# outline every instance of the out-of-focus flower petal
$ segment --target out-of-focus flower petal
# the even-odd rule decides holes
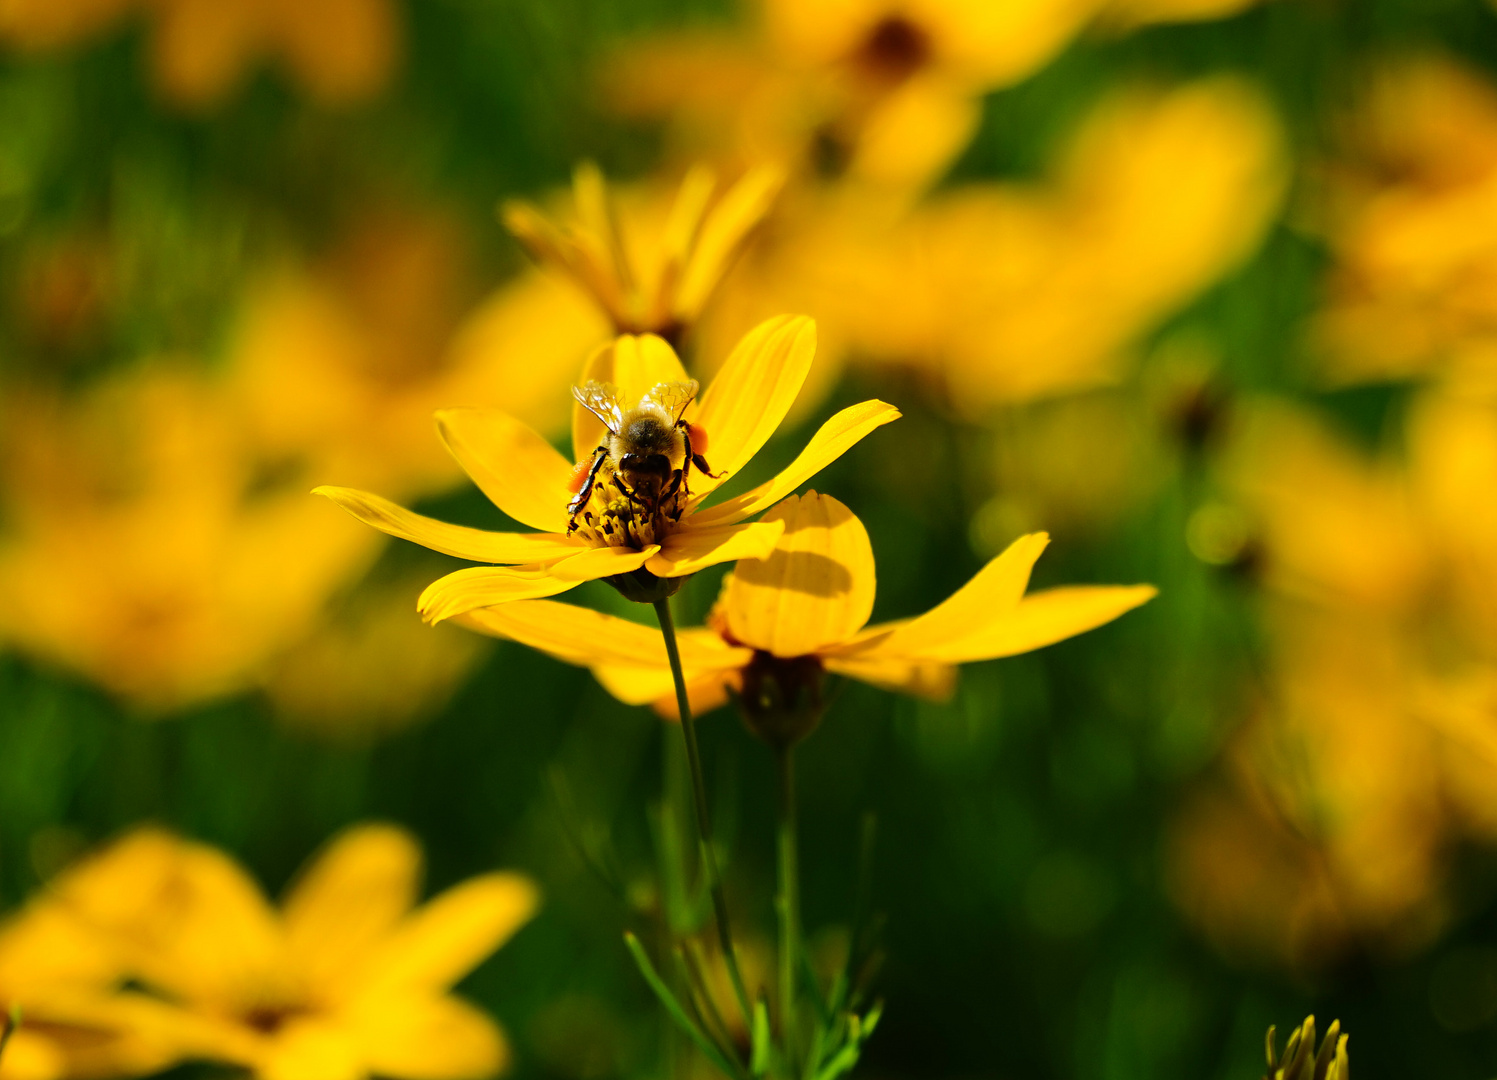
[[[265,977],[272,984],[266,989],[280,991],[274,979],[283,966],[285,942],[278,919],[254,881],[233,860],[205,845],[183,843],[177,857],[172,887],[166,891],[132,938],[131,964],[146,983],[185,1000],[236,1001],[248,977]]]
[[[693,524],[709,526],[738,521],[757,513],[784,498],[878,427],[899,418],[901,414],[896,408],[880,401],[869,400],[840,411],[825,423],[791,464],[775,477],[748,492],[693,515]]]
[[[368,98],[384,88],[397,62],[402,34],[399,14],[392,0],[320,0],[316,3],[297,3],[278,8],[280,45],[292,72],[313,97],[330,104],[345,104]]]
[[[566,508],[573,494],[568,487],[573,466],[534,430],[500,410],[478,408],[452,408],[436,413],[439,435],[457,461],[497,507],[516,520],[539,530],[565,534],[568,523]]]
[[[740,562],[725,583],[720,606],[733,639],[780,657],[808,656],[849,639],[863,627],[872,611],[875,589],[875,570],[870,540],[861,522],[845,505],[830,497],[811,492],[803,497],[791,496],[769,511],[764,522],[783,523],[784,533],[769,558]]]
[[[263,1052],[253,1068],[258,1080],[360,1080],[368,1074],[352,1031],[341,1024],[320,1018],[291,1020],[273,1039],[265,1040]]]
[[[518,874],[496,872],[472,878],[438,895],[407,918],[371,960],[364,992],[371,996],[396,990],[435,992],[449,987],[512,936],[536,911],[541,896],[531,880]]]
[[[895,189],[917,191],[945,171],[971,140],[981,120],[981,103],[966,88],[951,84],[949,80],[933,76],[911,79],[889,95],[863,126],[850,170],[858,176]]]
[[[530,534],[494,532],[446,523],[415,513],[379,496],[349,488],[322,486],[314,489],[313,494],[323,495],[363,522],[386,533],[462,559],[499,564],[542,564],[568,558],[583,550],[582,543],[557,533]]]
[[[766,558],[783,532],[783,526],[770,521],[703,528],[690,528],[671,533],[659,550],[646,564],[646,569],[660,577],[682,577],[711,566],[742,559]]]
[[[695,320],[737,254],[745,236],[764,218],[785,180],[783,170],[768,166],[759,166],[749,170],[721,197],[703,222],[676,292],[674,312],[677,319],[688,324]]]
[[[803,385],[815,354],[815,322],[803,316],[781,316],[764,321],[746,335],[724,363],[701,398],[694,421],[710,436],[709,464],[721,475],[736,473],[759,450],[780,425]],[[712,491],[721,481],[703,477],[695,481],[700,495]]]
[[[419,846],[407,831],[389,825],[359,825],[337,837],[288,893],[283,910],[288,945],[318,990],[333,986],[346,991],[355,988],[345,981],[358,976],[367,954],[415,904],[422,861]]]
[[[489,1017],[467,1003],[453,996],[422,998],[403,997],[373,1002],[356,1010],[353,1020],[361,1053],[368,1070],[378,1076],[397,1077],[407,1080],[473,1080],[494,1075],[506,1069],[511,1058],[509,1047],[497,1025]]]
[[[259,45],[259,20],[253,5],[212,0],[181,0],[163,7],[151,43],[152,61],[158,88],[172,103],[189,108],[200,108],[214,104],[227,95],[239,82]]]

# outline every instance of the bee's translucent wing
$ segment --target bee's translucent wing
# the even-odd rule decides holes
[[[619,390],[612,384],[594,380],[580,387],[573,387],[572,393],[579,403],[601,421],[611,434],[618,434],[622,426],[624,409],[619,400]]]
[[[682,413],[695,397],[700,385],[695,379],[685,381],[663,382],[656,384],[645,396],[641,404],[653,404],[667,414],[673,423],[680,420]]]

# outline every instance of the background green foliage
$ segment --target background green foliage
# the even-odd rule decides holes
[[[1438,1026],[1430,1001],[1447,957],[1497,937],[1497,867],[1489,853],[1469,853],[1457,876],[1467,918],[1430,953],[1395,966],[1356,956],[1312,985],[1226,967],[1182,922],[1161,888],[1162,826],[1237,720],[1230,696],[1253,651],[1249,586],[1190,557],[1182,538],[1202,481],[1188,447],[1173,442],[1168,480],[1127,518],[1090,536],[1060,534],[1039,568],[1038,583],[1154,581],[1161,598],[1117,623],[1039,654],[969,667],[954,702],[933,707],[848,684],[801,756],[805,918],[811,933],[848,919],[861,815],[878,817],[874,902],[888,917],[885,1020],[864,1062],[865,1075],[1101,1080],[1210,1080],[1259,1076],[1262,1030],[1312,1012],[1344,1021],[1360,1077],[1488,1078],[1497,1068],[1497,1026],[1454,1035]],[[546,777],[561,772],[588,828],[607,828],[625,863],[643,869],[650,858],[646,807],[658,790],[662,740],[675,732],[611,699],[586,674],[505,643],[433,722],[367,746],[332,745],[281,729],[253,695],[162,720],[138,721],[91,687],[14,657],[0,658],[0,887],[17,902],[68,852],[146,819],[230,849],[273,887],[340,826],[372,816],[408,824],[426,843],[433,888],[497,864],[534,873],[549,897],[542,916],[465,985],[515,1036],[519,1077],[631,1076],[652,1070],[662,1021],[619,941],[629,917],[579,863],[560,830]],[[164,114],[144,90],[137,35],[113,35],[67,58],[7,59],[0,66],[0,276],[13,275],[20,241],[84,221],[107,221],[119,237],[126,291],[67,379],[85,381],[144,352],[170,347],[211,356],[226,330],[227,300],[262,253],[286,242],[314,248],[354,186],[391,184],[460,211],[493,281],[521,262],[491,213],[497,199],[555,187],[584,155],[623,177],[649,169],[658,149],[652,132],[623,127],[595,109],[591,69],[601,47],[628,33],[730,17],[723,4],[632,0],[416,0],[408,6],[410,58],[394,94],[355,113],[318,113],[266,75],[208,120]],[[1497,19],[1476,0],[1282,0],[1220,24],[1149,29],[1123,40],[1083,40],[1038,76],[989,100],[983,131],[955,171],[956,179],[1030,174],[1089,102],[1124,74],[1246,70],[1267,84],[1303,156],[1325,145],[1325,111],[1343,95],[1349,66],[1371,51],[1428,40],[1497,70]],[[880,564],[877,619],[910,615],[946,596],[992,553],[972,540],[971,519],[993,493],[979,434],[930,409],[913,388],[860,375],[806,425],[865,395],[900,403],[907,418],[863,443],[817,481],[864,517]],[[1282,225],[1249,264],[1160,331],[1195,329],[1219,348],[1228,386],[1311,395],[1371,436],[1398,413],[1395,391],[1312,392],[1299,353],[1298,321],[1314,306],[1321,258],[1311,242]],[[740,909],[772,889],[772,776],[768,757],[726,710],[702,725]],[[55,358],[18,336],[11,318],[0,320],[0,359],[11,376],[52,370]],[[474,491],[422,509],[477,525],[498,520]],[[705,574],[685,591],[683,609],[700,617],[716,592]],[[771,447],[758,471],[788,457],[793,437]],[[384,570],[424,557],[395,546]],[[769,907],[740,915],[771,928]]]

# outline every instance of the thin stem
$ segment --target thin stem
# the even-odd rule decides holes
[[[784,745],[777,753],[779,784],[778,864],[779,892],[776,905],[780,923],[779,984],[782,1041],[787,1057],[793,1058],[797,1039],[796,994],[798,957],[800,952],[799,897],[796,809],[794,775],[793,745]]]
[[[725,964],[746,1023],[751,1025],[752,1012],[737,961],[732,939],[726,899],[714,852],[706,789],[695,728],[681,663],[669,598],[663,598],[653,603],[661,629],[673,678],[692,784],[703,862],[713,903],[716,926]]]

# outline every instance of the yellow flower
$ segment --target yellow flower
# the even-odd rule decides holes
[[[568,513],[605,431],[602,421],[578,400],[573,419],[575,466],[525,425],[499,410],[472,408],[443,410],[436,421],[449,450],[494,504],[511,517],[542,532],[529,533],[488,532],[439,522],[413,513],[375,495],[336,486],[316,489],[363,521],[385,532],[464,559],[500,565],[459,570],[433,583],[419,598],[419,610],[431,624],[483,607],[558,594],[588,580],[607,579],[624,589],[655,589],[661,579],[680,579],[710,565],[769,554],[784,527],[778,522],[744,523],[810,478],[875,428],[898,417],[898,410],[874,400],[847,408],[828,420],[783,473],[747,492],[704,511],[702,501],[727,477],[737,473],[778,427],[806,378],[815,349],[815,325],[807,318],[785,316],[767,321],[743,338],[702,397],[686,405],[684,417],[717,473],[710,476],[689,466],[676,449],[670,464],[683,479],[677,490],[660,493],[649,512],[610,465],[599,477],[585,506]],[[612,386],[626,411],[662,385],[689,383],[675,351],[660,337],[625,335],[593,357],[583,375],[584,385]]]
[[[373,205],[356,209],[349,227],[314,265],[281,267],[263,276],[245,293],[225,366],[231,392],[247,414],[256,451],[307,486],[331,472],[355,486],[377,488],[401,499],[449,490],[462,473],[431,437],[432,411],[454,401],[504,401],[510,413],[549,433],[565,424],[568,414],[559,398],[587,355],[607,338],[604,326],[579,323],[555,282],[517,290],[506,305],[485,304],[465,315],[463,308],[473,288],[462,231],[450,217],[413,205]],[[535,327],[544,320],[547,348],[537,350]],[[549,364],[536,363],[538,353],[556,358]]]
[[[1362,99],[1343,122],[1342,155],[1327,167],[1321,223],[1335,258],[1328,303],[1315,322],[1314,337],[1326,356],[1329,377],[1338,382],[1363,382],[1449,372],[1461,379],[1478,378],[1490,388],[1497,368],[1497,295],[1491,287],[1497,261],[1497,89],[1487,76],[1444,57],[1426,55],[1402,59],[1375,70]]]
[[[1282,1055],[1277,1051],[1275,1027],[1270,1026],[1266,1040],[1266,1058],[1269,1072],[1265,1080],[1349,1080],[1348,1035],[1341,1034],[1339,1021],[1333,1021],[1317,1051],[1315,1021],[1313,1015],[1293,1031]]]
[[[1031,569],[1049,540],[1043,533],[1021,537],[951,597],[919,618],[866,626],[874,603],[875,571],[870,541],[862,523],[839,501],[813,492],[784,499],[764,519],[785,525],[783,535],[768,559],[741,561],[726,580],[708,628],[685,629],[679,635],[683,667],[695,711],[724,704],[730,690],[740,695],[747,710],[817,707],[821,672],[842,674],[890,690],[934,697],[946,696],[952,688],[957,664],[1026,653],[1104,624],[1155,596],[1154,587],[1064,587],[1025,595]],[[674,712],[671,675],[659,634],[640,624],[555,602],[534,601],[469,612],[461,621],[474,629],[517,640],[571,663],[588,665],[614,695],[631,704],[651,703],[668,715]]]
[[[980,124],[982,97],[993,90],[1018,83],[1042,68],[1094,22],[1130,27],[1152,22],[1218,18],[1248,7],[1257,0],[851,0],[768,0],[749,6],[757,32],[711,35],[696,31],[634,42],[613,59],[607,72],[608,102],[627,115],[672,115],[690,154],[712,153],[730,160],[782,162],[794,170],[897,195],[916,193],[938,178],[966,147]]]
[[[176,1042],[160,1024],[152,1023],[152,1011],[114,993],[129,974],[123,955],[101,923],[133,919],[163,880],[166,864],[161,847],[146,840],[86,858],[56,877],[20,911],[0,925],[0,1011],[18,1007],[24,1021],[11,1038],[0,1061],[0,1080],[59,1080],[66,1077],[111,1077],[152,1074],[178,1059]]]
[[[509,1056],[502,1033],[488,1016],[448,992],[451,986],[531,918],[539,899],[534,885],[522,876],[494,871],[460,883],[413,911],[419,887],[421,852],[411,835],[391,826],[365,825],[344,833],[301,875],[277,912],[241,868],[212,847],[150,835],[171,846],[167,885],[144,912],[112,925],[134,978],[145,990],[134,996],[162,1028],[173,1032],[185,1056],[232,1062],[267,1080],[355,1080],[375,1074],[400,1080],[464,1080],[489,1076],[504,1068]],[[107,894],[89,897],[95,907],[109,903]]]
[[[699,165],[688,171],[670,205],[634,207],[627,217],[622,216],[598,167],[584,162],[574,173],[575,222],[559,227],[528,202],[511,201],[502,208],[505,224],[541,264],[562,271],[587,293],[620,334],[654,333],[678,346],[683,331],[693,325],[749,233],[766,214],[783,180],[778,170],[766,167],[751,169],[731,185],[719,185],[711,169]]]
[[[953,405],[980,417],[996,405],[1065,393],[1117,380],[1132,343],[1254,251],[1281,202],[1287,179],[1281,127],[1260,92],[1240,79],[1214,78],[1163,91],[1134,88],[1112,93],[1096,106],[1064,147],[1049,177],[1040,182],[973,184],[939,193],[904,215],[842,191],[786,199],[781,218],[731,275],[702,333],[709,344],[732,338],[766,312],[803,310],[817,319],[825,340],[822,369],[844,352],[869,363],[912,367],[946,386]]]
[[[293,4],[282,0],[9,0],[0,6],[0,37],[28,49],[51,48],[72,44],[135,12],[157,20],[150,48],[155,77],[161,92],[176,104],[188,107],[208,106],[223,100],[244,78],[253,63],[265,56],[279,61],[310,95],[327,104],[341,104],[368,98],[383,88],[397,63],[402,34],[399,12],[392,0],[312,0]]]
[[[0,535],[0,639],[32,655],[72,668],[125,698],[152,709],[177,707],[246,688],[269,659],[313,630],[329,595],[361,574],[379,552],[373,536],[349,523],[333,521],[247,451],[244,417],[222,385],[205,376],[162,365],[147,366],[106,381],[74,400],[43,394],[11,394],[0,422],[0,469],[4,479],[5,529]]]

